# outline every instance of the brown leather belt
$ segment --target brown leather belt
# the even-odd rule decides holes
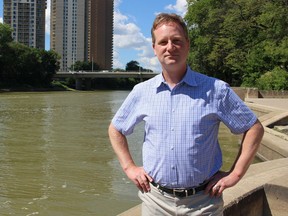
[[[177,197],[187,197],[193,195],[194,195],[199,192],[205,190],[205,189],[208,184],[208,182],[201,185],[200,186],[187,189],[172,189],[164,187],[154,182],[151,182],[152,185],[158,189],[169,194],[171,194]]]

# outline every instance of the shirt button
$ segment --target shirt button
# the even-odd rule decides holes
[[[174,171],[175,168],[176,167],[172,165],[171,167]]]
[[[174,150],[174,148],[175,147],[171,146],[171,150]]]
[[[174,128],[171,128],[171,131],[174,131]]]

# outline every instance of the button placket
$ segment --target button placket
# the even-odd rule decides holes
[[[171,177],[171,183],[177,185],[178,180],[177,175],[177,168],[175,150],[175,145],[176,133],[175,135],[177,125],[176,124],[177,117],[176,114],[177,113],[176,111],[177,101],[175,101],[175,90],[174,88],[171,92],[170,103],[171,103],[170,112],[170,151],[171,159],[170,163]]]

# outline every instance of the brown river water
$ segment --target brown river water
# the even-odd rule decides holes
[[[0,215],[28,216],[33,215],[52,216],[56,215],[65,216],[86,216],[90,215],[109,216],[116,215],[140,203],[137,194],[137,189],[127,178],[123,173],[110,145],[107,133],[107,129],[111,119],[129,92],[125,91],[105,91],[79,92],[70,92],[20,93],[0,93]],[[220,141],[224,156],[224,169],[229,169],[238,151],[239,137],[231,134],[227,128],[221,125],[220,130]],[[141,165],[141,145],[143,138],[143,125],[140,125],[128,139],[130,143],[130,150],[137,164]]]

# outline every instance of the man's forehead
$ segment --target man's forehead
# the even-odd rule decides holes
[[[179,25],[178,24],[178,23],[171,21],[167,21],[165,22],[159,23],[155,29],[155,30],[165,25],[170,26],[178,26],[176,25],[181,26]]]

